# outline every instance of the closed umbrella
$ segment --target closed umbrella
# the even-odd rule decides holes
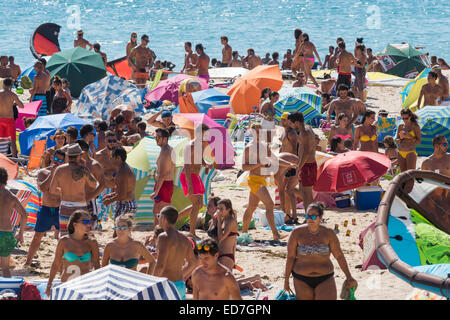
[[[71,84],[70,88],[72,96],[78,98],[80,95],[83,88],[88,85],[101,79],[106,76],[106,68],[101,55],[92,51],[78,47],[75,48],[55,53],[54,53],[48,62],[46,67],[53,78],[56,75],[62,78],[66,78]]]
[[[333,158],[326,161],[318,177],[313,189],[318,192],[341,192],[357,188],[373,182],[382,176],[387,172],[391,165],[390,159],[383,154],[373,152],[357,151],[350,151],[338,155]]]
[[[278,66],[257,66],[245,75],[237,79],[227,94],[232,98],[230,100],[235,114],[248,114],[254,111],[254,107],[259,106],[260,95],[262,90],[267,87],[273,91],[277,91],[281,89],[283,84],[282,76]]]
[[[322,99],[319,95],[313,93],[308,89],[300,87],[298,88],[284,88],[280,90],[280,97],[278,102],[274,104],[274,106],[276,113],[275,118],[280,121],[281,115],[285,112],[302,112],[306,123],[316,116],[320,114]]]
[[[161,278],[152,276],[122,267],[111,264],[61,284],[52,288],[51,295],[51,300],[179,300],[180,297],[175,285],[166,278]]]

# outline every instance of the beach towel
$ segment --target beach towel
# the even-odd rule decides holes
[[[48,110],[47,103],[47,99],[46,95],[36,95],[34,96],[33,97],[32,102],[35,101],[42,101],[42,104],[37,115],[38,116],[46,116],[47,114],[47,108]]]

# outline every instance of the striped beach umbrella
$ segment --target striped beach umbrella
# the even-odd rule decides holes
[[[285,112],[293,113],[294,112],[302,112],[304,116],[305,123],[307,123],[316,116],[320,114],[322,99],[319,95],[315,94],[310,88],[299,87],[297,88],[284,88],[279,91],[280,97],[278,102],[274,106],[276,113],[275,117],[279,122],[282,114]]]
[[[416,145],[416,150],[419,156],[429,156],[434,153],[434,149],[432,143],[433,137],[439,134],[445,135],[446,139],[450,141],[450,106],[425,106],[415,113],[419,118],[418,122],[421,130],[421,144]]]
[[[166,278],[155,277],[119,266],[109,264],[109,265],[66,282],[52,288],[51,295],[51,300],[180,300],[179,294],[174,284]]]

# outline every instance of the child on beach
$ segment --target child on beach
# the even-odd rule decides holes
[[[398,164],[397,153],[397,146],[393,137],[388,135],[383,140],[383,144],[385,148],[385,154],[391,161],[391,167],[389,171],[392,174],[394,174],[396,170]]]

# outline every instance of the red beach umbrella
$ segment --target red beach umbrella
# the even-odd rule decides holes
[[[366,183],[371,183],[385,174],[390,167],[391,163],[388,157],[380,153],[360,151],[350,151],[338,155],[325,163],[322,170],[319,174],[314,189],[315,191],[330,192],[342,192],[363,186]]]

